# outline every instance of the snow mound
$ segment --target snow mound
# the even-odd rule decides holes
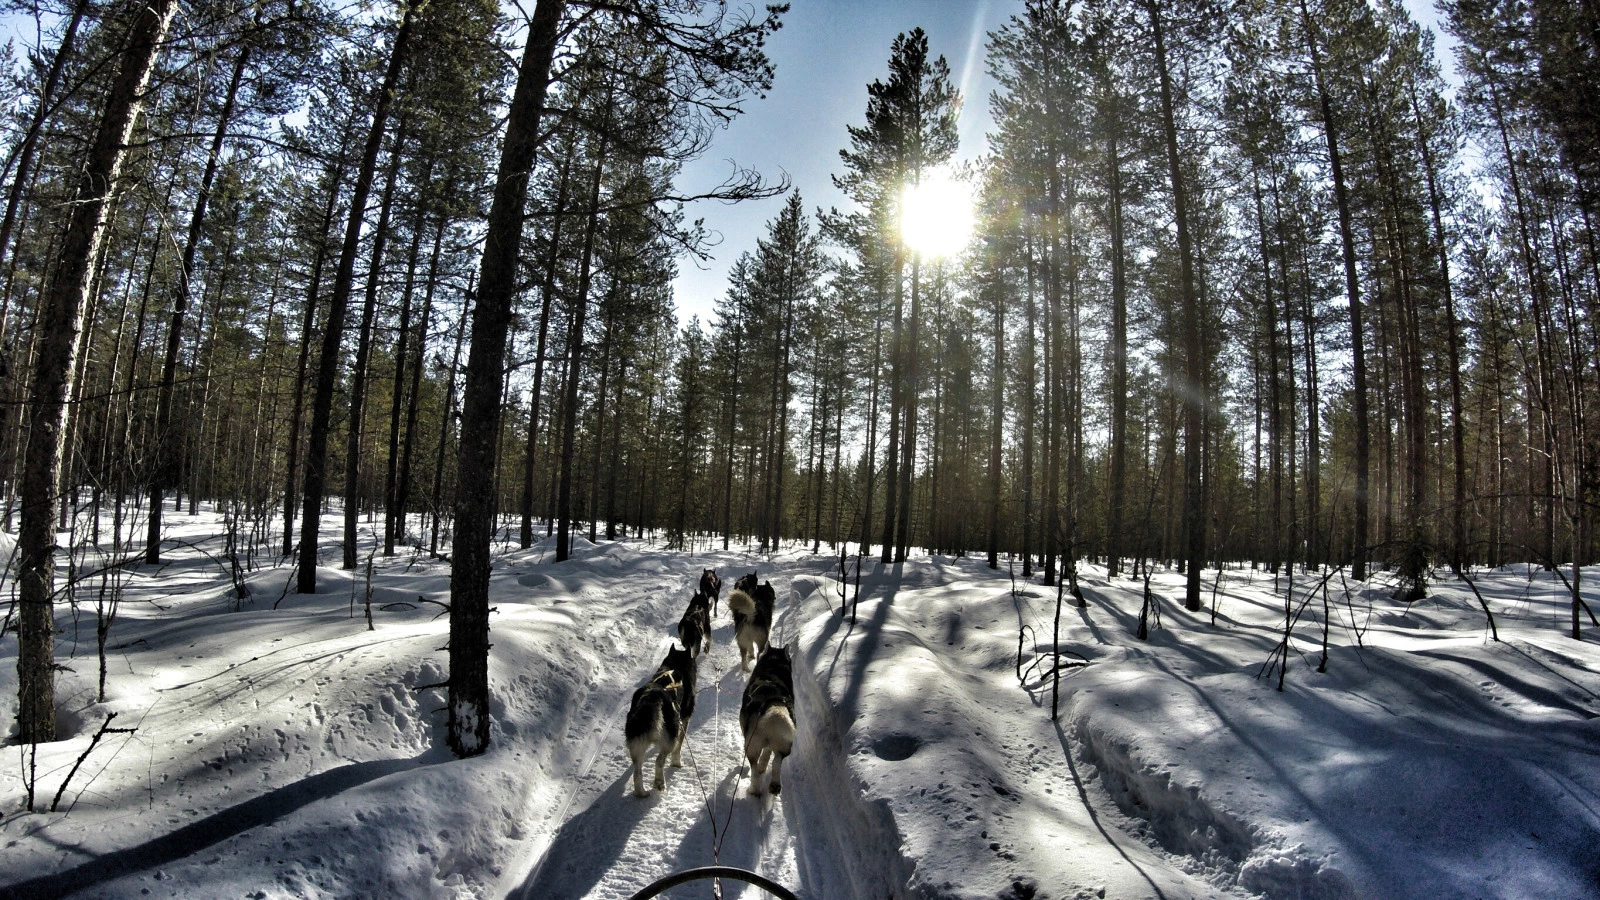
[[[1307,855],[1301,843],[1276,850],[1264,847],[1246,860],[1240,869],[1239,882],[1246,889],[1271,897],[1294,897],[1303,900],[1352,900],[1359,895],[1348,877],[1330,865],[1328,861]]]
[[[801,728],[837,734],[842,754],[839,784],[850,783],[855,795],[836,805],[840,827],[873,863],[860,865],[883,883],[858,885],[856,896],[1007,900],[1149,895],[1151,887],[1169,897],[1215,897],[1217,889],[1170,866],[1143,844],[1102,826],[1077,786],[1079,774],[1065,752],[1066,736],[1049,720],[1047,692],[1023,690],[1016,677],[1018,603],[998,578],[972,564],[935,562],[864,574],[856,625],[831,606],[833,585],[818,588],[804,601],[800,643],[806,664],[796,666]]]
[[[1077,750],[1098,775],[1101,786],[1120,811],[1130,819],[1130,830],[1174,857],[1187,870],[1217,884],[1235,883],[1252,893],[1303,900],[1354,900],[1358,895],[1351,880],[1325,857],[1311,855],[1300,843],[1282,848],[1259,828],[1212,804],[1206,793],[1206,785],[1191,772],[1186,780],[1170,768],[1138,763],[1138,750],[1098,727],[1084,709],[1075,705],[1073,723]]]

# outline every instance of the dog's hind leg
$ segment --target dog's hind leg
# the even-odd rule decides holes
[[[683,744],[686,738],[687,727],[685,727],[679,731],[676,740],[672,742],[671,757],[671,766],[678,768],[682,767],[681,755]]]
[[[748,773],[750,780],[748,791],[753,795],[759,794],[758,779],[761,770],[757,768],[757,762],[760,752],[754,739],[747,742],[745,753],[748,764]]]
[[[773,753],[772,769],[770,779],[770,793],[774,795],[780,794],[782,789],[781,780],[781,771],[783,763],[788,754],[777,753]]]
[[[664,790],[665,786],[664,769],[670,747],[669,743],[658,743],[655,770],[654,788],[658,790]]]
[[[648,749],[648,744],[643,748],[638,748],[634,743],[630,742],[629,750],[632,761],[632,775],[634,794],[639,797],[647,796],[642,781],[642,770],[644,751]]]

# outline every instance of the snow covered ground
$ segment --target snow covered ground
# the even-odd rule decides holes
[[[112,635],[106,702],[95,703],[94,603],[88,591],[58,616],[63,739],[37,753],[37,803],[45,810],[109,712],[134,733],[106,735],[65,787],[58,812],[22,813],[26,754],[11,738],[0,752],[0,897],[625,897],[664,874],[714,862],[753,869],[813,900],[847,897],[1055,898],[1092,897],[1600,897],[1600,653],[1565,636],[1565,591],[1552,574],[1518,569],[1477,575],[1501,631],[1493,643],[1475,597],[1453,579],[1410,608],[1390,601],[1379,579],[1347,597],[1334,577],[1327,672],[1316,672],[1325,613],[1318,594],[1297,621],[1283,693],[1264,669],[1281,636],[1286,584],[1258,571],[1227,570],[1215,590],[1216,617],[1182,611],[1178,575],[1155,575],[1161,617],[1148,642],[1135,639],[1143,585],[1085,568],[1086,609],[1067,596],[1054,642],[1055,590],[964,560],[918,557],[901,566],[866,565],[856,622],[840,616],[834,558],[804,554],[674,553],[636,542],[585,544],[568,563],[551,564],[548,544],[502,554],[493,574],[493,746],[484,756],[459,762],[442,749],[445,620],[431,601],[448,602],[448,568],[413,554],[373,560],[374,631],[361,613],[366,577],[323,568],[317,596],[286,594],[287,567],[254,570],[239,608],[222,558],[218,516],[175,517],[167,565],[133,570]],[[736,710],[743,683],[725,606],[719,610],[681,769],[668,769],[666,791],[641,800],[630,795],[621,724],[629,696],[664,654],[701,566],[771,578],[780,599],[774,641],[795,648],[800,737],[779,798],[747,796]],[[16,703],[15,636],[0,638],[0,715],[10,733]],[[1062,668],[1058,722],[1052,722],[1049,670],[1060,648]],[[1299,575],[1293,593],[1297,609],[1321,578]],[[708,896],[704,882],[668,896]],[[765,896],[727,883],[725,896]]]

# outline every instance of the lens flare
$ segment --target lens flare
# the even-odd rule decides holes
[[[951,257],[964,249],[971,237],[974,225],[972,187],[945,171],[925,172],[919,184],[908,186],[902,192],[900,207],[900,231],[903,244],[926,257]]]

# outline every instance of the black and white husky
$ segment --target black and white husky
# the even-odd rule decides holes
[[[720,598],[720,591],[721,581],[714,569],[707,568],[702,571],[699,584],[699,593],[710,599],[710,615],[714,620],[717,610],[717,605]]]
[[[691,600],[678,625],[679,640],[692,656],[698,657],[702,652],[708,652],[711,648],[711,621],[710,602],[704,593],[698,591]]]
[[[730,594],[729,607],[735,625],[735,639],[740,649],[741,661],[741,671],[749,671],[751,662],[765,650],[768,644],[775,605],[775,592],[769,582],[754,584],[754,572],[749,576],[743,576]]]
[[[635,795],[642,797],[647,795],[642,783],[642,768],[645,756],[653,746],[657,751],[653,788],[664,789],[664,769],[670,753],[672,766],[681,766],[681,748],[694,709],[695,697],[696,661],[689,651],[673,646],[650,680],[635,692],[625,723],[626,746],[632,761],[632,773]]]
[[[740,711],[741,728],[745,738],[745,755],[751,767],[749,793],[755,795],[762,793],[760,778],[771,761],[770,792],[775,795],[782,793],[781,770],[783,762],[792,751],[796,732],[794,717],[794,695],[791,657],[785,647],[768,647],[760,655],[744,691]]]

